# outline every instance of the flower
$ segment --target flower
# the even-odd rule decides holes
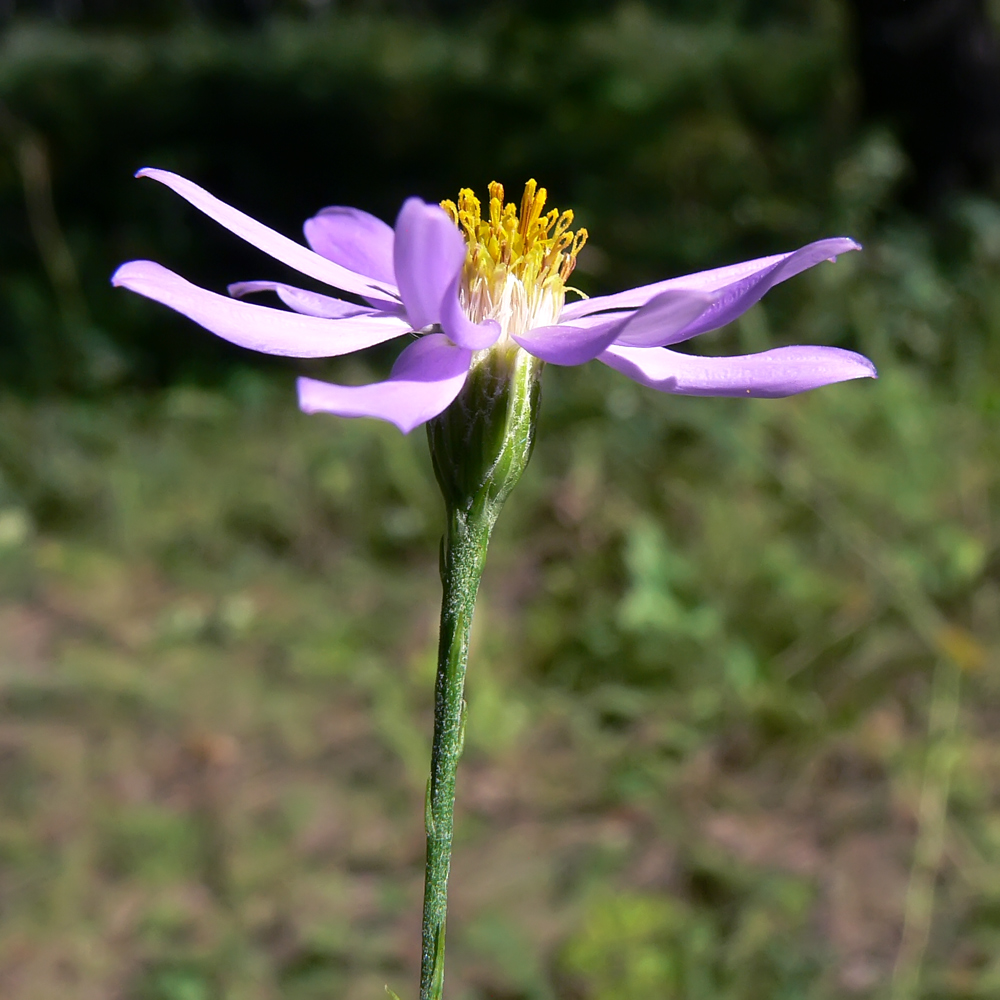
[[[786,253],[657,282],[609,295],[564,302],[568,283],[587,231],[571,232],[572,212],[545,211],[546,191],[529,180],[520,207],[505,203],[502,185],[491,183],[487,215],[470,189],[439,206],[411,197],[402,206],[394,228],[360,209],[327,207],[304,224],[307,249],[222,202],[186,178],[149,167],[137,173],[163,183],[230,231],[299,272],[362,300],[363,305],[270,280],[230,284],[230,298],[202,289],[152,260],[125,262],[111,282],[167,305],[232,343],[270,354],[307,358],[344,355],[405,335],[419,335],[401,351],[387,381],[358,386],[337,385],[308,378],[297,381],[302,410],[387,419],[405,433],[443,412],[458,397],[471,369],[490,354],[523,350],[549,364],[574,365],[595,359],[652,389],[690,395],[779,397],[858,377],[876,377],[875,367],[863,355],[829,346],[789,346],[740,357],[698,357],[671,351],[668,347],[727,324],[751,307],[775,284],[860,245],[848,238],[824,239]],[[290,311],[240,301],[244,295],[273,291]]]

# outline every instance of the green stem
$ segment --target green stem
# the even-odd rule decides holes
[[[428,783],[425,820],[427,836],[420,1000],[442,1000],[447,894],[453,835],[456,774],[463,746],[465,722],[464,683],[473,613],[491,532],[504,503],[526,467],[531,454],[539,399],[539,379],[542,363],[508,342],[476,355],[465,384],[455,402],[427,425],[431,457],[447,510],[447,527],[441,554],[443,595],[430,779]]]
[[[443,989],[447,886],[450,871],[454,816],[456,773],[464,742],[465,718],[464,684],[473,614],[494,517],[480,509],[477,513],[450,511],[446,537],[443,543],[441,572],[443,587],[438,668],[435,692],[435,720],[425,818],[427,841],[423,919],[420,1000],[441,1000]]]

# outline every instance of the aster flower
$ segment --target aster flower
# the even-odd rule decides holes
[[[859,245],[846,238],[820,240],[795,251],[672,279],[605,296],[566,302],[567,284],[588,234],[572,230],[572,212],[545,211],[546,192],[529,180],[519,207],[505,202],[502,185],[491,183],[486,211],[470,189],[438,206],[410,197],[401,208],[394,228],[361,210],[337,207],[325,209],[304,224],[308,248],[276,233],[172,172],[149,169],[138,172],[161,182],[239,236],[288,265],[361,301],[349,301],[274,281],[248,281],[229,286],[229,298],[198,287],[153,261],[133,261],[120,266],[112,281],[171,307],[227,340],[266,353],[307,358],[342,355],[406,335],[416,337],[401,351],[387,381],[347,387],[306,378],[299,380],[299,402],[304,411],[382,418],[406,432],[426,422],[434,469],[445,500],[447,525],[441,553],[443,594],[431,764],[425,816],[427,838],[420,1000],[442,1000],[445,932],[457,767],[464,741],[465,715],[463,692],[472,617],[491,532],[504,502],[529,462],[538,410],[540,373],[544,363],[575,365],[596,359],[646,386],[672,393],[727,396],[783,396],[842,380],[876,376],[871,362],[856,353],[829,347],[785,347],[743,357],[693,357],[668,348],[732,321],[777,283]],[[241,301],[245,295],[274,292],[288,310]]]
[[[785,396],[839,381],[877,375],[873,365],[861,355],[829,346],[791,346],[740,357],[698,357],[673,351],[669,347],[729,323],[755,304],[771,287],[823,261],[860,247],[848,238],[824,239],[786,253],[661,281],[609,295],[566,302],[567,282],[587,237],[586,230],[571,231],[573,212],[545,211],[546,191],[529,180],[519,207],[504,201],[503,186],[491,183],[486,212],[470,189],[438,206],[411,197],[402,206],[394,228],[360,209],[327,207],[305,223],[306,248],[217,199],[193,182],[167,171],[147,168],[137,174],[159,181],[238,236],[301,273],[361,300],[361,304],[274,281],[243,281],[228,286],[231,299],[199,287],[153,261],[130,261],[119,268],[111,281],[169,306],[231,343],[270,354],[307,358],[342,356],[401,336],[418,335],[400,354],[387,381],[349,387],[302,377],[298,384],[300,405],[304,411],[382,418],[406,432],[447,410],[486,351],[524,351],[543,362],[573,366],[595,359],[648,387],[671,393],[712,396]],[[274,292],[289,310],[240,301],[245,295]]]

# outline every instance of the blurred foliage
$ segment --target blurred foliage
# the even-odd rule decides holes
[[[601,11],[608,6],[596,0],[551,0],[543,6],[524,0],[488,0],[476,4],[473,0],[146,0],[141,6],[126,0],[5,0],[0,9],[0,18],[53,18],[65,23],[81,26],[104,25],[162,28],[191,22],[261,24],[277,16],[322,18],[332,13],[394,13],[425,18],[464,15],[490,9],[530,16],[534,20],[564,20],[568,15]],[[645,5],[651,9],[685,17],[712,18],[723,16],[748,24],[784,19],[809,12],[813,0],[649,0]]]
[[[796,934],[808,912],[809,889],[788,880],[776,879],[757,889],[763,899],[746,901],[740,910],[736,927],[721,929],[717,916],[709,910],[696,911],[663,894],[616,894],[593,900],[580,929],[562,955],[563,964],[583,980],[585,990],[597,1000],[646,1000],[651,997],[702,1000],[743,997],[810,996],[810,984],[817,980],[818,963],[802,950]]]
[[[719,5],[625,6],[559,23],[492,9],[469,20],[377,16],[362,7],[308,22],[290,15],[238,30],[186,19],[159,33],[14,22],[3,39],[0,78],[8,148],[0,164],[0,311],[6,396],[0,401],[0,994],[23,1000],[120,996],[129,1000],[303,999],[413,996],[438,587],[435,560],[442,515],[423,439],[374,422],[308,418],[293,410],[292,368],[232,351],[169,312],[105,286],[118,261],[146,254],[212,286],[281,272],[156,186],[127,179],[144,162],[178,169],[287,233],[329,200],[362,205],[390,219],[407,192],[440,198],[463,184],[536,175],[594,234],[579,282],[596,291],[848,231],[867,248],[795,278],[730,327],[691,346],[706,353],[759,350],[780,342],[841,343],[872,355],[883,377],[784,400],[698,400],[653,394],[599,365],[547,370],[537,455],[498,525],[474,637],[449,947],[454,1000],[835,1000],[989,1000],[1000,987],[1000,746],[995,735],[1000,689],[1000,207],[980,198],[950,206],[931,226],[898,213],[890,197],[907,164],[891,134],[856,128],[840,13],[835,3]],[[387,352],[309,368],[357,381],[385,371]],[[54,214],[37,171],[51,171]]]

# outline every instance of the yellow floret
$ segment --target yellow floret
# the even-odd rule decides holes
[[[463,304],[474,320],[496,315],[500,320],[513,319],[500,304],[510,297],[512,279],[518,284],[524,322],[537,313],[551,313],[556,304],[561,307],[568,278],[576,266],[577,256],[587,240],[587,229],[571,230],[574,212],[552,209],[543,215],[548,192],[532,178],[525,186],[519,210],[513,202],[504,203],[504,186],[496,181],[490,183],[488,213],[484,219],[480,202],[471,189],[461,189],[457,201],[446,200],[440,204],[463,233],[468,245],[468,255],[463,276]]]

